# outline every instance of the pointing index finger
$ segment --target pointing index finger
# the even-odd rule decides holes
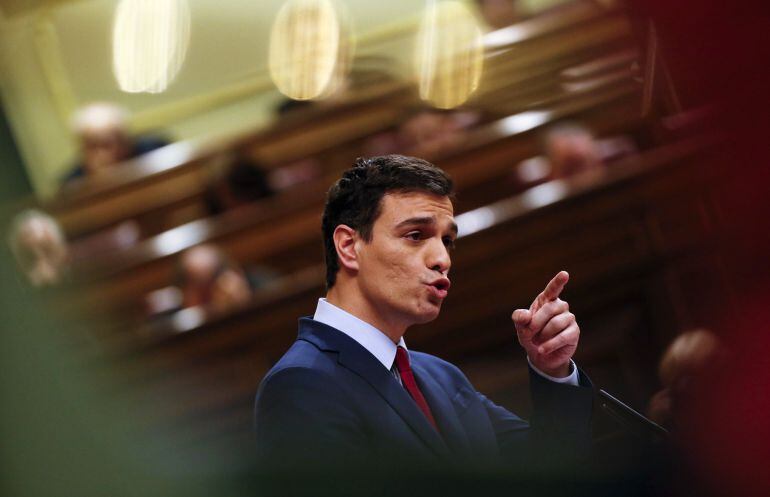
[[[565,271],[560,271],[548,284],[542,294],[546,301],[552,301],[557,299],[563,290],[565,286],[569,280],[569,274]]]

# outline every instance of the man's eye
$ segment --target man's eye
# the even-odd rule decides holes
[[[454,239],[449,237],[445,237],[443,240],[444,245],[448,248],[452,249],[455,248],[455,241]]]
[[[421,232],[417,231],[412,231],[414,232],[410,232],[405,235],[408,239],[417,241],[421,239]]]

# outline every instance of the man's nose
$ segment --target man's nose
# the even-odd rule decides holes
[[[451,266],[451,259],[448,248],[441,239],[431,242],[428,257],[428,267],[443,274],[447,274]]]

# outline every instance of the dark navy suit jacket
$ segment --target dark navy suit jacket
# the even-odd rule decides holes
[[[298,339],[264,378],[257,393],[255,413],[257,450],[263,460],[294,468],[306,463],[335,465],[341,462],[365,464],[374,458],[379,464],[397,461],[449,462],[466,461],[483,464],[495,461],[518,462],[531,459],[534,453],[551,454],[556,450],[565,455],[587,451],[590,441],[590,424],[592,393],[588,378],[580,372],[580,386],[556,384],[531,371],[530,378],[534,410],[531,424],[492,402],[476,390],[456,366],[430,355],[413,351],[409,352],[415,378],[435,417],[440,433],[431,426],[408,393],[376,358],[353,339],[336,329],[308,318],[300,319]]]

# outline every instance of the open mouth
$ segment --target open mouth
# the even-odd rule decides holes
[[[446,297],[451,284],[449,280],[445,278],[441,278],[427,285],[431,290],[431,292],[434,296],[442,299]]]

